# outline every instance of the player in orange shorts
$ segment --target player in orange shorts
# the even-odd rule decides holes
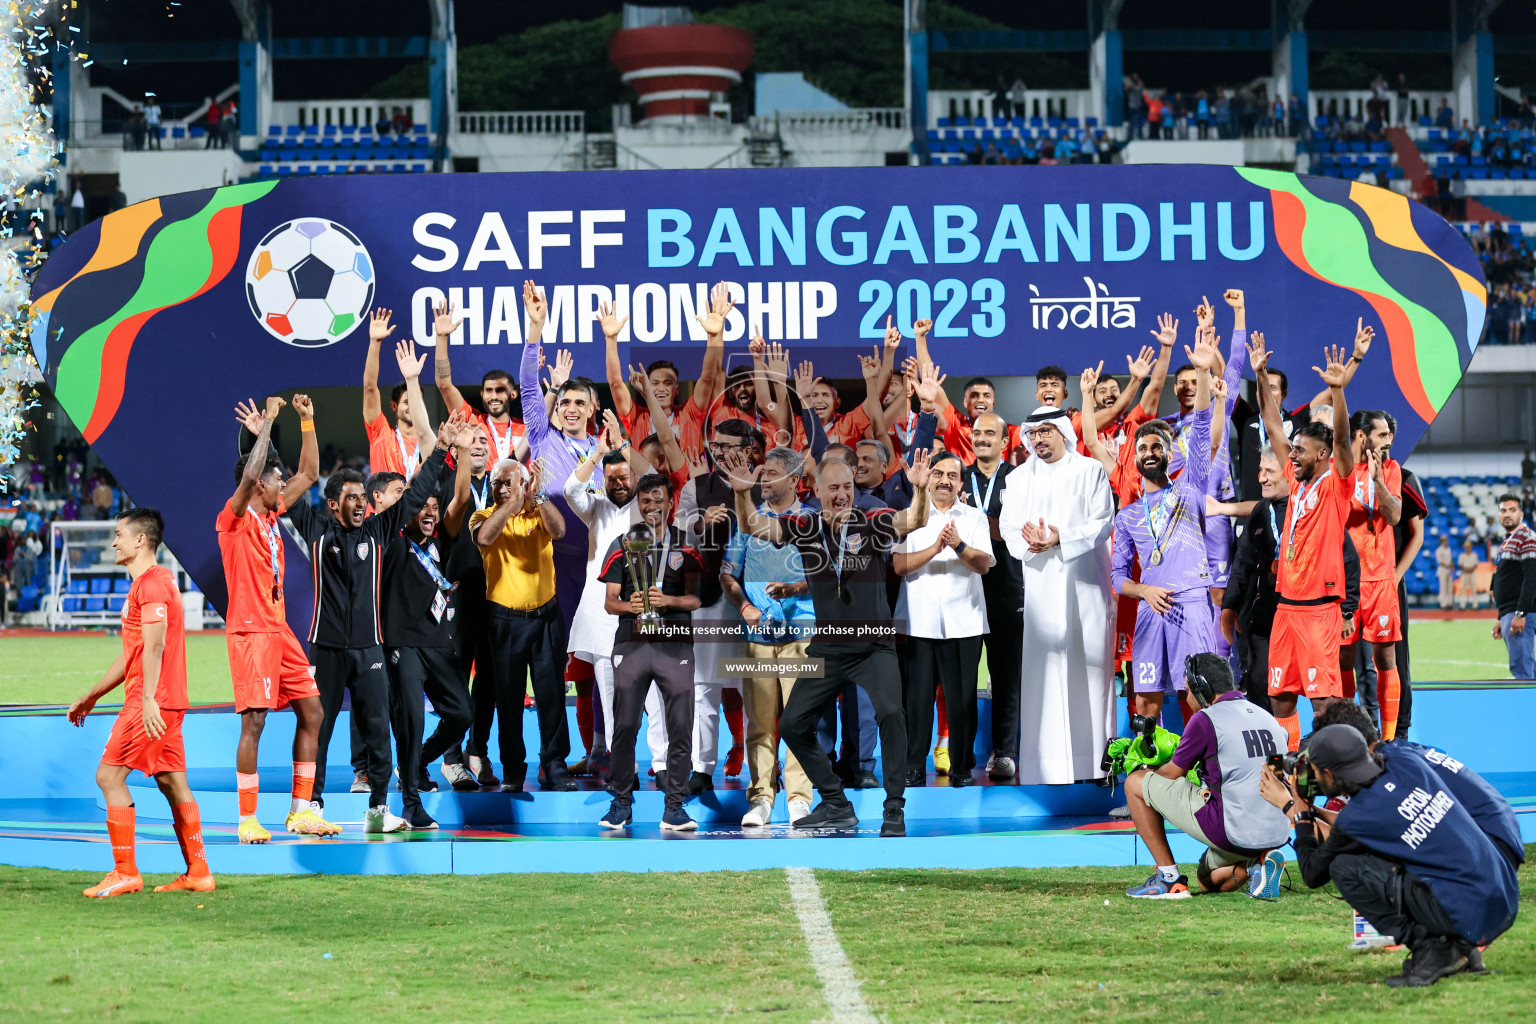
[[[298,470],[284,486],[281,463],[269,445],[272,423],[285,402],[279,397],[268,398],[253,447],[236,465],[237,488],[215,522],[229,597],[226,614],[226,636],[236,708],[242,719],[236,762],[240,843],[266,843],[272,837],[256,817],[259,788],[258,747],[268,712],[291,706],[297,719],[293,747],[292,799],[285,826],[290,833],[323,836],[340,834],[340,828],[324,820],[311,798],[323,711],[309,660],[286,621],[283,587],[285,557],[280,519],[290,501],[299,501],[318,476],[318,446],[314,431],[312,402],[306,395],[295,395],[293,405],[300,418],[302,444]],[[236,412],[251,427],[256,417],[253,406]]]
[[[1270,637],[1268,690],[1274,716],[1287,731],[1291,750],[1299,747],[1300,728],[1296,710],[1297,697],[1306,694],[1316,714],[1344,693],[1339,667],[1339,648],[1343,625],[1341,606],[1346,588],[1343,548],[1351,502],[1349,484],[1355,466],[1344,390],[1350,372],[1369,348],[1373,329],[1358,322],[1354,351],[1347,361],[1343,347],[1325,348],[1326,367],[1315,368],[1328,388],[1334,419],[1333,428],[1315,422],[1300,428],[1288,439],[1264,375],[1268,357],[1261,332],[1251,335],[1249,356],[1256,375],[1261,412],[1269,441],[1277,452],[1291,452],[1282,469],[1291,489],[1278,553],[1278,604]]]
[[[98,700],[123,683],[124,703],[109,738],[95,777],[106,799],[107,826],[115,867],[99,883],[84,890],[84,896],[105,898],[141,891],[144,884],[135,862],[135,807],[126,783],[134,768],[153,778],[171,806],[176,833],[188,870],[171,883],[155,887],[155,891],[211,891],[216,887],[204,851],[199,810],[186,780],[182,720],[188,705],[183,617],[179,589],[171,571],[155,562],[164,527],[159,511],[138,507],[119,515],[112,544],[118,564],[125,567],[133,581],[121,613],[122,652],[95,686],[68,709],[69,722],[80,727]]]
[[[1381,453],[1391,445],[1392,432],[1383,412],[1375,410],[1357,411],[1351,421],[1355,468],[1350,482],[1352,491],[1347,529],[1360,557],[1360,604],[1355,641],[1370,641],[1377,671],[1381,735],[1384,740],[1394,739],[1400,700],[1400,679],[1396,661],[1396,646],[1402,636],[1396,572],[1397,562],[1395,527],[1402,515],[1402,473],[1399,464]],[[1341,651],[1341,672],[1349,689],[1356,661],[1353,643]]]

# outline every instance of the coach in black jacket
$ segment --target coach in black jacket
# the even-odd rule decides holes
[[[391,770],[388,678],[386,674],[380,608],[384,547],[438,490],[447,450],[445,433],[439,431],[437,447],[416,474],[404,497],[386,510],[364,519],[367,502],[361,473],[342,469],[329,478],[325,492],[330,515],[322,515],[305,501],[289,509],[290,518],[307,544],[316,599],[313,622],[309,632],[310,656],[324,708],[312,798],[322,804],[328,746],[345,689],[352,688],[352,714],[357,718],[367,751],[370,805],[365,825],[367,831],[404,830],[405,822],[387,812],[387,787]]]

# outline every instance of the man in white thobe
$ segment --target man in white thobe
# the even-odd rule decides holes
[[[1095,459],[1076,454],[1076,436],[1066,412],[1042,406],[1022,426],[1032,457],[1008,476],[1002,497],[999,529],[1012,554],[1022,560],[1024,593],[1023,665],[1021,678],[1019,783],[1024,784],[1065,784],[1102,777],[1099,760],[1116,724],[1112,686],[1113,634],[1110,537],[1114,514],[1112,494],[1105,471]]]

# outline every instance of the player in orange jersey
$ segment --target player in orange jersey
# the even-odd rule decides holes
[[[1401,694],[1396,655],[1397,641],[1403,637],[1396,574],[1397,559],[1395,527],[1403,515],[1402,472],[1398,463],[1385,454],[1393,436],[1383,411],[1362,409],[1351,418],[1351,432],[1356,464],[1351,480],[1351,501],[1347,528],[1358,553],[1360,564],[1360,600],[1355,641],[1370,641],[1377,671],[1381,733],[1384,740],[1394,739]],[[1341,650],[1341,670],[1348,692],[1356,661],[1353,642]]]
[[[141,891],[144,884],[135,862],[135,808],[126,780],[134,768],[153,778],[171,805],[175,831],[188,867],[186,873],[154,891],[211,891],[216,887],[203,848],[200,813],[186,780],[182,720],[188,705],[183,616],[179,590],[172,572],[155,561],[163,534],[164,520],[155,508],[135,508],[119,514],[112,544],[118,564],[125,567],[133,581],[120,615],[123,651],[89,692],[74,702],[67,713],[70,723],[81,727],[98,700],[123,683],[124,699],[95,776],[106,800],[107,825],[115,866],[99,883],[84,890],[84,896],[105,898]]]
[[[363,374],[363,417],[369,444],[369,461],[371,472],[377,473],[386,471],[400,473],[409,481],[430,449],[424,450],[419,445],[419,433],[413,425],[413,414],[424,414],[424,408],[412,409],[405,384],[396,385],[392,391],[390,402],[397,424],[392,428],[382,410],[382,398],[378,387],[380,347],[393,331],[390,310],[380,307],[369,316],[369,342]]]
[[[1325,348],[1326,367],[1314,367],[1328,388],[1334,419],[1333,427],[1311,422],[1288,439],[1264,373],[1269,355],[1261,333],[1251,335],[1250,358],[1259,383],[1257,391],[1266,432],[1274,450],[1291,452],[1283,468],[1291,490],[1278,553],[1278,605],[1271,633],[1269,694],[1274,715],[1287,730],[1291,749],[1297,749],[1301,733],[1295,703],[1303,692],[1311,701],[1315,715],[1344,694],[1339,669],[1339,644],[1345,628],[1340,606],[1346,590],[1343,545],[1351,503],[1349,483],[1356,465],[1344,392],[1348,368],[1358,363],[1369,346],[1374,330],[1358,322],[1354,353],[1346,359],[1343,347]]]
[[[469,405],[460,389],[453,383],[450,350],[452,338],[461,328],[463,316],[456,316],[453,303],[434,305],[434,380],[450,415],[467,406],[472,421],[483,430],[490,441],[493,454],[490,464],[509,458],[526,461],[528,453],[524,421],[511,415],[512,403],[517,397],[517,388],[510,373],[503,369],[493,369],[483,374],[479,395],[483,412]]]
[[[318,737],[324,715],[308,658],[285,618],[283,529],[278,520],[292,501],[301,501],[318,476],[318,446],[314,430],[312,401],[306,395],[294,395],[293,406],[299,415],[302,444],[298,470],[284,486],[281,463],[269,445],[272,424],[285,401],[268,397],[254,445],[235,467],[237,489],[215,521],[228,594],[226,633],[236,708],[242,719],[236,759],[240,842],[260,844],[272,838],[256,817],[259,788],[258,747],[268,711],[291,706],[297,719],[294,739],[292,798],[286,824],[288,832],[323,836],[339,834],[340,828],[325,821],[311,801]],[[247,409],[238,413],[251,425]]]

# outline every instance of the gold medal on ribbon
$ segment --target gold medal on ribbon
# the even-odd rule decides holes
[[[1151,565],[1156,566],[1160,564],[1162,560],[1162,555],[1160,550],[1154,550],[1149,560]]]
[[[1296,555],[1296,550],[1293,544],[1289,547],[1286,555],[1287,561],[1294,562]]]

